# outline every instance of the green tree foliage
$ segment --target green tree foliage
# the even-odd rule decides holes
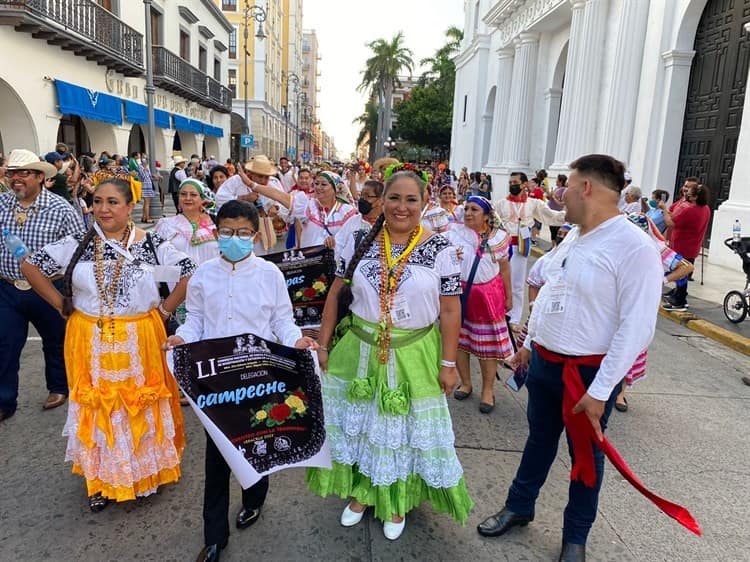
[[[455,78],[456,72],[452,58],[459,50],[463,34],[461,30],[453,26],[446,31],[447,43],[435,52],[435,56],[419,61],[430,68],[420,78],[420,84],[413,88],[407,98],[394,107],[397,118],[397,127],[395,133],[402,139],[412,144],[447,151],[450,145]]]

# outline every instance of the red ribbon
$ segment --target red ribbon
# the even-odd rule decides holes
[[[651,492],[633,472],[616,449],[606,437],[599,441],[593,427],[585,413],[573,414],[574,408],[586,392],[579,370],[579,366],[599,367],[605,355],[596,355],[575,357],[560,355],[534,343],[535,348],[545,361],[563,365],[562,380],[564,386],[562,412],[563,421],[572,444],[575,459],[571,472],[571,480],[581,480],[586,486],[593,487],[596,483],[596,472],[593,451],[593,442],[597,445],[619,472],[632,486],[669,516],[698,536],[702,534],[699,524],[686,508],[665,499]]]

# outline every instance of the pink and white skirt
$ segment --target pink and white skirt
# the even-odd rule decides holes
[[[459,346],[460,350],[474,355],[481,359],[494,359],[501,360],[509,357],[513,354],[513,350],[509,332],[505,317],[505,289],[502,279],[499,275],[486,283],[473,283],[468,297],[465,317],[460,331]],[[466,283],[462,283],[465,291]]]

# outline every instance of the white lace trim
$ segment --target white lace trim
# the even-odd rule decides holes
[[[404,416],[385,415],[380,412],[378,397],[367,403],[350,403],[345,398],[346,382],[330,375],[324,378],[324,401],[328,433],[333,459],[340,463],[350,465],[357,464],[359,471],[369,477],[375,485],[390,485],[415,473],[421,477],[432,487],[439,488],[457,486],[463,473],[454,448],[454,435],[445,395],[411,401],[410,413]]]
[[[115,410],[111,415],[114,439],[114,444],[111,449],[107,444],[106,436],[100,429],[95,427],[94,432],[95,447],[89,448],[83,444],[77,436],[81,406],[75,402],[69,402],[68,416],[62,435],[68,437],[65,461],[71,461],[80,466],[87,480],[98,479],[112,486],[123,487],[132,487],[139,481],[156,475],[162,470],[176,468],[179,464],[179,455],[174,444],[175,430],[169,400],[163,398],[159,403],[159,414],[162,421],[164,438],[160,444],[156,436],[154,415],[151,409],[146,410],[145,415],[150,430],[142,437],[136,453],[126,409]],[[155,492],[156,488],[137,494],[144,497]]]
[[[102,331],[98,326],[94,325],[94,334],[92,340],[92,368],[91,375],[93,388],[98,388],[99,378],[112,382],[120,382],[135,377],[136,386],[143,386],[145,382],[144,371],[139,352],[138,339],[135,323],[130,322],[126,324],[126,341],[107,342],[102,340]],[[105,369],[102,365],[102,358],[114,353],[128,354],[130,358],[130,364],[124,368],[116,370]]]

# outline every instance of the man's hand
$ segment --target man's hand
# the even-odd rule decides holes
[[[171,335],[173,336],[169,336],[162,346],[162,349],[166,351],[170,350],[177,346],[185,344],[185,340],[181,337],[176,335]]]
[[[257,200],[259,196],[258,193],[253,192],[248,194],[238,196],[238,200],[240,200],[248,202],[253,203]]]
[[[508,361],[508,363],[514,371],[520,364],[527,368],[529,364],[531,353],[529,350],[522,346]]]
[[[324,247],[330,249],[334,249],[336,245],[336,241],[334,237],[332,236],[328,236],[324,241]]]
[[[594,429],[598,440],[602,442],[603,436],[603,432],[601,427],[600,420],[604,412],[606,402],[593,398],[587,392],[576,405],[573,410],[573,414],[585,413]]]
[[[319,345],[315,340],[309,337],[305,336],[295,341],[294,347],[298,349],[308,349],[313,351],[318,349]]]

